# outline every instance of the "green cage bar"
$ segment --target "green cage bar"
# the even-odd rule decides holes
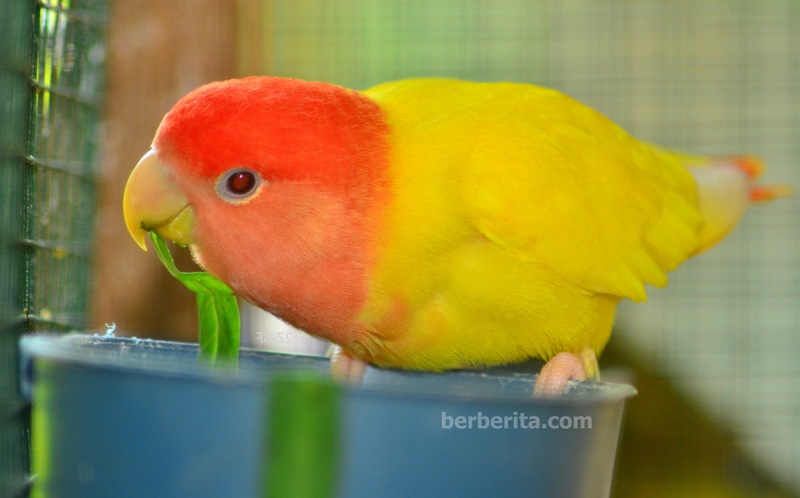
[[[86,326],[90,278],[90,262],[96,186],[96,143],[105,74],[105,30],[108,7],[105,0],[7,0],[0,18],[0,91],[3,112],[0,124],[0,297],[0,490],[0,496],[21,496],[27,492],[29,477],[29,409],[19,397],[17,339],[26,332],[75,330]]]

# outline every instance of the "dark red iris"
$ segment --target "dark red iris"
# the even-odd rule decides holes
[[[239,196],[245,195],[249,193],[255,188],[257,181],[255,174],[252,172],[244,170],[235,172],[228,177],[226,185],[229,192],[232,194]]]

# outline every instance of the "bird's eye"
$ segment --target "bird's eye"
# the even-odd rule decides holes
[[[261,179],[257,173],[249,169],[239,168],[226,173],[217,181],[217,190],[222,197],[231,202],[237,202],[245,200],[253,195],[258,189],[261,183]]]

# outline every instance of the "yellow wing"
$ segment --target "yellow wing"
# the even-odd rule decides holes
[[[702,221],[698,211],[696,187],[686,163],[703,159],[672,153],[634,139],[614,123],[588,107],[556,91],[530,85],[509,83],[473,83],[441,79],[416,79],[384,84],[364,92],[384,108],[397,128],[405,168],[419,168],[412,174],[398,173],[399,189],[418,192],[424,197],[440,196],[441,204],[431,200],[426,208],[440,209],[441,225],[445,231],[457,216],[472,229],[519,260],[546,266],[570,283],[591,292],[626,297],[638,301],[646,299],[644,284],[666,286],[667,274],[699,249],[698,235]],[[416,181],[449,182],[448,186],[410,184]]]

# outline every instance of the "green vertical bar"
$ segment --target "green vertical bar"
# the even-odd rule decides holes
[[[335,496],[336,491],[340,438],[340,388],[329,379],[308,375],[276,375],[268,384],[267,403],[268,423],[263,493],[263,497],[278,498],[318,498]]]

